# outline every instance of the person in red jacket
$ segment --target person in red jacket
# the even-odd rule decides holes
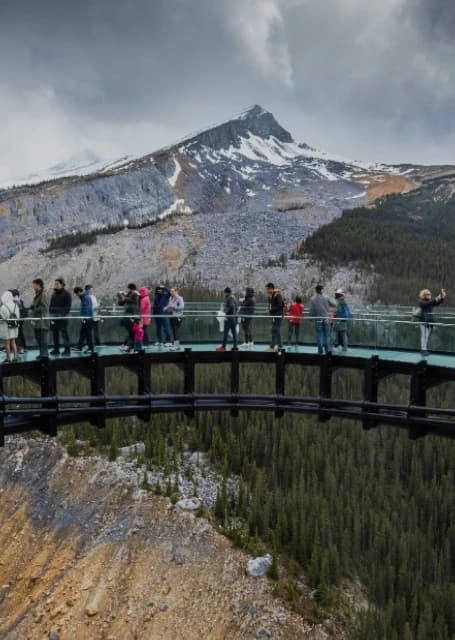
[[[288,344],[290,345],[292,341],[292,337],[294,336],[294,343],[297,347],[299,340],[299,335],[300,325],[304,312],[304,306],[302,302],[302,298],[300,296],[296,296],[294,301],[290,304],[287,311],[288,329]]]

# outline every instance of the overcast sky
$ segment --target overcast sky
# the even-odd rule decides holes
[[[455,2],[447,0],[224,0],[0,0],[0,180],[50,166],[88,148],[103,157],[148,153],[198,130],[236,115],[254,102],[273,112],[276,118],[299,141],[352,158],[369,160],[455,163]]]

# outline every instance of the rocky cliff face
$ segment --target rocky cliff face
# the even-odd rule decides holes
[[[168,209],[177,200],[168,182],[150,161],[146,166],[140,166],[105,175],[96,175],[89,178],[67,178],[27,188],[21,187],[6,191],[0,194],[0,256],[4,258],[13,255],[21,248],[28,245],[39,237],[43,239],[113,225],[123,225],[125,220],[135,224],[155,218]]]
[[[367,203],[394,191],[405,192],[426,181],[432,183],[439,198],[454,188],[454,167],[431,167],[368,165],[331,156],[294,140],[269,112],[256,105],[237,118],[202,132],[176,145],[136,160],[110,164],[90,175],[61,178],[32,186],[0,191],[0,278],[7,287],[29,288],[31,279],[38,275],[52,280],[57,273],[66,275],[70,286],[91,280],[101,296],[112,293],[111,286],[124,286],[126,280],[143,281],[167,276],[172,279],[198,280],[203,285],[220,288],[228,284],[242,289],[246,284],[262,287],[265,279],[276,281],[291,292],[313,285],[313,276],[308,278],[304,262],[290,259],[296,247],[318,227],[329,222],[344,209]],[[99,236],[96,248],[83,244],[64,253],[39,254],[52,238],[87,230],[122,226],[137,227],[168,216],[173,211],[182,216],[168,224],[143,229],[136,235],[130,233]],[[437,191],[436,187],[442,181],[444,188]]]
[[[271,585],[267,579],[248,576],[246,570],[248,558],[241,552],[233,550],[227,540],[219,535],[208,521],[172,505],[168,500],[139,489],[140,479],[134,465],[126,462],[109,463],[101,458],[69,458],[57,441],[10,439],[0,453],[0,541],[2,552],[0,559],[0,636],[6,640],[49,638],[87,640],[172,640],[280,638],[286,639],[305,638],[322,640],[328,637],[328,624],[316,625],[293,613],[271,595]],[[336,629],[337,638],[345,637],[343,631],[330,623],[331,634]]]

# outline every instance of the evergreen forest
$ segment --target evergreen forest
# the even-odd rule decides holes
[[[170,480],[160,490],[171,495],[175,489],[175,475],[186,447],[196,451],[206,451],[224,479],[219,486],[216,509],[219,526],[239,546],[252,553],[262,545],[296,578],[282,584],[275,562],[270,576],[276,579],[276,590],[298,609],[300,576],[314,591],[314,607],[303,613],[321,621],[325,610],[343,610],[343,593],[352,585],[359,585],[371,605],[345,621],[354,640],[450,640],[455,638],[455,493],[454,473],[455,443],[429,436],[417,441],[408,440],[407,433],[390,427],[364,431],[357,423],[332,419],[322,423],[315,418],[287,414],[279,420],[269,413],[244,412],[235,418],[226,413],[198,413],[192,420],[178,414],[155,415],[149,423],[131,419],[111,419],[103,430],[83,424],[64,428],[63,439],[72,455],[84,455],[96,450],[115,460],[119,447],[143,440],[146,450],[137,462],[165,470]],[[241,391],[265,393],[273,391],[274,373],[259,365],[241,365]],[[221,366],[197,366],[197,391],[216,392],[226,387],[228,371]],[[152,365],[152,378],[157,383],[156,393],[182,391],[181,371],[172,365]],[[286,393],[317,392],[317,372],[308,367],[290,365],[291,383]],[[334,377],[334,392],[339,397],[359,398],[360,378],[353,372],[344,371]],[[381,382],[381,399],[391,402],[405,402],[408,385],[397,376]],[[108,393],[135,393],[135,377],[113,370],[108,381]],[[433,401],[448,407],[453,397],[453,385],[432,390]],[[65,374],[63,381],[67,392],[89,393],[84,381]],[[238,477],[237,490],[232,492],[226,480],[234,474]]]
[[[369,302],[388,304],[413,304],[421,288],[430,288],[435,295],[443,286],[450,292],[455,290],[455,276],[453,268],[453,258],[455,254],[455,196],[442,197],[440,182],[435,182],[407,194],[392,194],[376,201],[374,205],[344,211],[341,217],[320,228],[302,244],[300,251],[325,266],[333,267],[350,265],[362,272],[376,273],[375,283],[367,294]]]

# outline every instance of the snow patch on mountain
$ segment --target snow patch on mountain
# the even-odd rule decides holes
[[[61,162],[49,167],[24,176],[17,176],[0,183],[0,189],[6,189],[13,186],[28,185],[33,185],[58,179],[76,176],[81,177],[97,173],[103,173],[114,172],[120,168],[123,170],[129,166],[133,160],[132,156],[127,155],[120,158],[103,159],[90,150],[84,150],[73,155],[65,162]]]
[[[174,173],[170,176],[168,180],[170,184],[173,188],[175,188],[178,178],[181,172],[181,166],[177,159],[174,156],[173,159],[175,166]]]

